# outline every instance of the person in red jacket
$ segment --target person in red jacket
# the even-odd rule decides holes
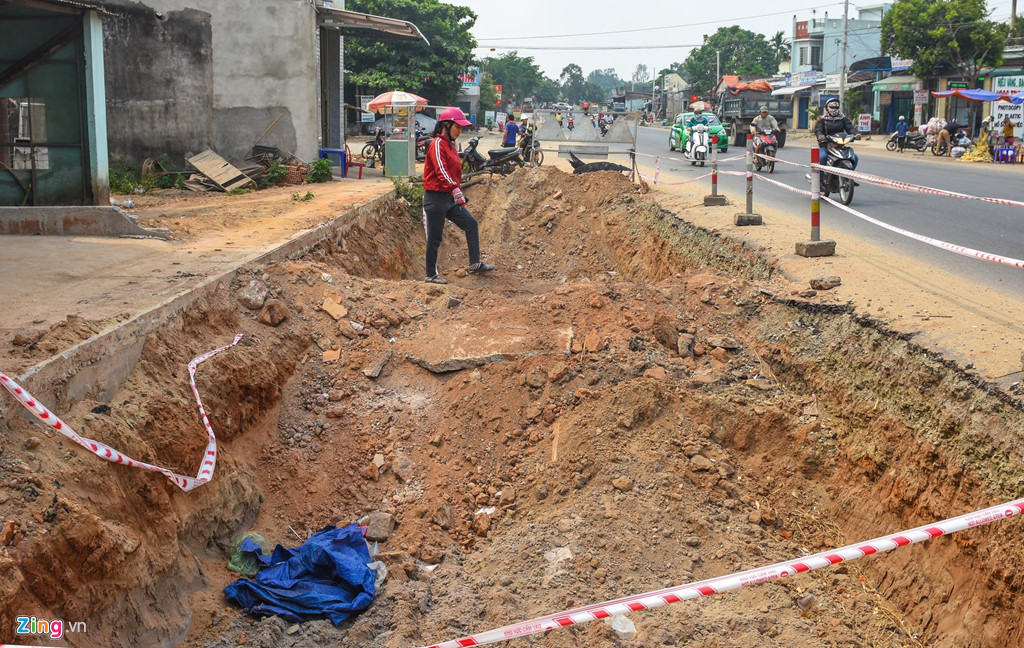
[[[450,107],[441,112],[434,130],[434,138],[428,143],[424,174],[423,220],[426,236],[426,283],[448,284],[447,280],[438,273],[436,263],[446,218],[465,232],[469,255],[468,274],[477,274],[492,271],[495,267],[480,260],[478,223],[466,207],[466,200],[461,190],[462,162],[454,143],[461,133],[463,127],[471,125],[460,108]]]

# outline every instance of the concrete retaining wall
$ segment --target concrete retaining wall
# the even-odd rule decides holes
[[[145,337],[174,323],[183,311],[191,308],[200,300],[228,290],[240,267],[252,263],[261,264],[298,258],[326,240],[337,240],[355,229],[373,230],[377,221],[394,195],[394,191],[350,209],[331,222],[304,233],[274,249],[239,261],[236,267],[194,288],[175,295],[164,302],[29,369],[16,379],[57,414],[68,409],[71,403],[86,396],[101,400],[115,393],[121,384],[130,374],[139,359]],[[0,399],[0,419],[13,414],[31,416],[24,408],[8,399]]]
[[[0,207],[0,234],[98,236],[138,236],[169,239],[167,228],[150,229],[142,228],[125,212],[115,207],[69,206],[53,206],[51,207]]]

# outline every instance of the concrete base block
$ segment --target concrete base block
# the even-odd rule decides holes
[[[716,196],[710,195],[704,196],[704,206],[723,206],[727,204],[727,201],[725,197],[720,195]]]
[[[739,226],[763,225],[763,221],[761,215],[754,213],[750,214],[742,213],[738,213],[734,215],[734,225]]]
[[[824,240],[820,241],[806,241],[796,243],[796,254],[805,257],[816,257],[831,256],[835,254],[836,242],[832,240]]]

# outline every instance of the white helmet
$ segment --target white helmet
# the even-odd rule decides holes
[[[898,117],[899,121],[905,121],[905,116],[902,116],[902,115]]]

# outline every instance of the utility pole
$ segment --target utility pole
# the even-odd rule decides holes
[[[847,70],[847,53],[848,31],[848,14],[849,0],[844,0],[843,35],[841,51],[841,73],[839,83],[839,96],[840,106],[844,109],[846,108],[845,101],[846,82]]]
[[[1011,11],[1010,30],[1012,34],[1015,28],[1017,9],[1017,0],[1012,0],[1011,5]]]
[[[721,81],[720,64],[720,50],[716,50],[716,74],[715,85],[713,91],[718,85]]]

